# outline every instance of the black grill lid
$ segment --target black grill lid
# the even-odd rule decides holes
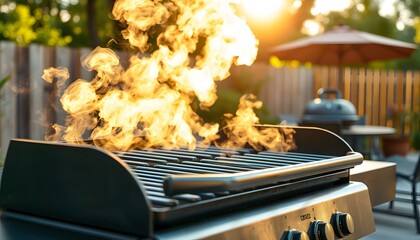
[[[305,109],[303,118],[303,122],[340,122],[344,124],[352,124],[360,118],[356,115],[356,110],[354,106],[350,101],[343,99],[339,90],[335,89],[322,89],[322,88],[318,90],[318,96],[319,97],[308,103]],[[332,94],[336,95],[334,99],[327,98],[327,96]]]

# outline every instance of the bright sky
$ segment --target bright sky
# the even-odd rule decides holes
[[[255,21],[262,22],[266,22],[275,19],[283,9],[285,0],[242,0],[243,8],[247,16],[248,16]],[[398,0],[378,0],[380,3],[380,8],[379,15],[386,17],[395,16],[398,10],[400,17],[396,27],[400,30],[404,29],[406,25],[413,25],[413,20],[408,17],[408,12],[403,8],[401,4],[398,4]],[[341,11],[352,6],[356,7],[362,12],[364,8],[363,5],[359,4],[354,5],[354,0],[315,0],[314,6],[311,10],[311,14],[314,16],[321,14],[325,15],[332,11]],[[308,35],[314,35],[318,34],[323,30],[319,23],[313,20],[307,20],[304,24],[302,31]],[[299,8],[304,0],[294,0],[291,7],[289,7],[288,11],[293,11],[293,9]]]
[[[314,15],[323,14],[327,14],[331,11],[341,11],[347,8],[351,5],[352,1],[353,0],[316,0],[312,9],[311,12]]]
[[[277,16],[283,7],[284,1],[285,0],[242,0],[242,6],[247,15],[253,19],[257,19],[260,21],[268,21]]]

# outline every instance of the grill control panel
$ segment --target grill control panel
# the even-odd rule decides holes
[[[337,212],[332,216],[332,218],[331,222],[334,227],[334,229],[335,233],[338,237],[343,238],[353,233],[354,231],[354,222],[352,217],[349,213],[345,213]]]
[[[334,238],[334,231],[332,226],[330,223],[319,220],[315,220],[311,225],[312,231],[311,231],[314,239],[319,240],[333,240]]]
[[[266,206],[241,213],[235,213],[223,218],[212,221],[209,221],[202,225],[198,224],[157,234],[157,239],[174,239],[183,236],[183,239],[257,239],[292,240],[329,240],[342,239],[346,240],[359,239],[375,231],[375,228],[369,195],[367,188],[363,183],[351,182],[350,183],[303,196],[299,196]]]
[[[330,223],[319,220],[312,222],[308,233],[294,229],[289,230],[284,233],[282,239],[287,240],[308,240],[312,239],[319,240],[332,240],[336,238],[343,238],[353,233],[354,231],[354,224],[351,215],[348,213],[337,212],[332,215]]]
[[[291,229],[285,233],[285,236],[286,240],[311,240],[306,232],[299,231],[295,229]]]

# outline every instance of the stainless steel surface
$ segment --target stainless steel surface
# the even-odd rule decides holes
[[[389,127],[383,126],[363,125],[353,125],[348,128],[342,130],[341,133],[344,136],[356,136],[360,137],[371,136],[382,136],[391,135],[396,133],[396,129]]]
[[[394,200],[396,195],[396,164],[394,163],[379,161],[366,160],[360,165],[356,166],[352,169],[350,169],[350,180],[355,181],[362,182],[367,185],[369,192],[372,207]]]
[[[396,133],[396,129],[388,127],[383,126],[361,125],[353,125],[349,127],[340,130],[341,134],[350,145],[352,145],[355,151],[362,151],[364,152],[368,149],[363,149],[363,142],[368,136],[369,140],[369,144],[368,148],[370,152],[370,160],[377,160],[382,159],[382,152],[380,148],[380,137],[383,136],[391,135]]]
[[[299,177],[305,177],[353,167],[354,166],[363,163],[363,157],[360,153],[350,152],[348,155],[324,160],[293,165],[236,173],[226,174],[195,174],[191,175],[187,174],[177,175],[173,175],[164,180],[165,194],[171,195],[179,193],[192,193],[212,191],[213,192],[221,191],[240,190],[248,188],[262,186],[270,183],[283,181],[293,179]]]
[[[214,219],[201,223],[193,224],[159,232],[155,235],[157,239],[169,239],[173,240],[196,239],[262,239],[266,240],[273,239],[280,239],[287,230],[294,229],[311,234],[309,227],[314,221],[319,220],[330,222],[333,214],[338,211],[351,214],[354,221],[354,233],[342,239],[358,239],[369,234],[374,232],[375,228],[368,191],[366,186],[361,183],[352,182],[343,186],[339,186],[314,193],[271,204],[253,209],[246,209],[246,211],[231,214],[222,218]]]
[[[302,129],[305,137],[299,139],[303,145],[325,146],[322,152],[303,150],[285,155],[296,154],[280,161],[274,156],[266,158],[264,151],[250,153],[243,148],[239,154],[224,156],[220,152],[196,150],[159,150],[149,156],[144,151],[120,152],[113,154],[100,154],[93,148],[65,145],[53,145],[40,142],[15,141],[8,155],[9,164],[5,168],[2,181],[7,183],[8,188],[2,186],[3,196],[16,196],[17,207],[8,203],[4,209],[11,213],[16,212],[26,216],[21,218],[26,221],[33,215],[65,222],[70,221],[74,224],[130,234],[149,239],[285,239],[287,230],[296,229],[295,233],[301,237],[308,235],[313,239],[316,232],[328,239],[350,234],[343,239],[358,239],[375,231],[368,190],[364,184],[356,182],[349,183],[349,169],[363,162],[362,156],[334,142],[342,139],[321,138],[309,129]],[[232,177],[226,181],[232,191],[216,192],[211,195],[202,193],[177,195],[169,198],[163,193],[163,179],[170,174],[195,174],[207,177],[214,174]],[[113,220],[119,219],[117,215],[102,217],[104,212],[115,212],[146,217],[133,221]],[[115,207],[117,201],[105,201],[123,196],[127,199],[132,199],[131,194],[144,196],[141,200]],[[347,226],[342,227],[338,234],[332,229],[336,227],[338,211],[346,216]],[[245,181],[245,188],[258,186],[263,181],[264,187],[237,191]],[[84,199],[87,191],[94,199],[95,206],[93,209],[90,201]],[[72,212],[87,213],[73,222]],[[112,194],[107,189],[126,189],[122,194]],[[230,157],[235,164],[226,166],[226,157]],[[238,167],[236,155],[240,155],[243,164]],[[37,206],[49,206],[37,213]],[[26,187],[28,181],[32,184],[29,191],[25,191]],[[84,181],[69,181],[75,176]],[[174,205],[162,205],[169,201],[178,203]],[[103,184],[106,179],[113,179],[112,183]],[[55,215],[61,209],[67,210],[60,215]],[[130,183],[136,181],[137,185],[127,185],[127,179]],[[57,201],[62,205],[52,209]],[[93,224],[108,221],[113,224]],[[21,206],[27,207],[27,212],[21,210]],[[213,163],[221,160],[220,166]],[[80,200],[80,205],[73,204]]]

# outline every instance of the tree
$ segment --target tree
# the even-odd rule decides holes
[[[18,3],[17,5],[9,4],[9,11],[5,13],[0,13],[0,39],[16,41],[19,45],[26,45],[30,43],[38,43],[53,46],[61,46],[66,45],[72,41],[71,36],[64,36],[59,28],[54,27],[54,20],[49,15],[45,15],[38,9],[32,12],[29,6]]]
[[[401,0],[406,4],[411,4],[412,2],[416,2],[413,6],[407,7],[401,6],[397,6],[395,16],[381,16],[379,13],[381,0],[355,0],[351,7],[341,12],[331,12],[325,15],[314,16],[313,19],[318,22],[327,30],[332,28],[338,24],[343,23],[355,29],[407,42],[413,42],[415,34],[415,30],[414,26],[406,25],[403,30],[398,30],[396,26],[398,21],[400,21],[401,11],[410,11],[410,16],[418,16],[420,10],[418,7],[420,3],[416,0]],[[389,61],[371,63],[370,66],[398,69],[420,69],[420,52],[418,49],[409,59]]]
[[[0,40],[4,39],[16,41],[21,45],[26,45],[30,43],[36,43],[54,46],[60,46],[65,45],[75,47],[86,47],[107,46],[112,38],[118,38],[120,30],[109,14],[113,4],[113,0],[102,1],[90,0],[54,1],[14,0],[16,1],[3,1],[0,5],[4,9],[9,9],[0,13]]]

